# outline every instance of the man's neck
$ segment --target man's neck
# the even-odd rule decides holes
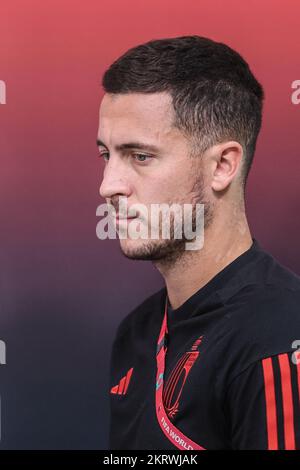
[[[218,273],[239,256],[250,248],[253,242],[248,225],[245,220],[245,223],[239,225],[237,230],[218,232],[209,230],[205,234],[203,247],[199,250],[184,252],[180,259],[170,266],[165,265],[156,261],[155,265],[164,278],[167,290],[169,301],[173,309],[177,309],[196,292],[204,286]]]

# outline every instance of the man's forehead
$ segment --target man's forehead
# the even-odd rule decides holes
[[[121,125],[134,126],[138,128],[148,128],[154,130],[164,129],[168,130],[172,127],[174,120],[174,112],[170,93],[162,92],[160,93],[140,93],[112,94],[106,93],[103,98],[100,107],[100,125],[107,126]]]

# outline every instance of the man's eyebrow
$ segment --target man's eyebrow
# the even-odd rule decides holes
[[[118,151],[128,150],[132,149],[145,150],[150,152],[154,152],[154,153],[159,151],[159,149],[157,146],[150,144],[140,142],[136,141],[137,142],[130,142],[117,145],[115,148]],[[102,146],[106,148],[108,147],[99,139],[97,139],[96,144],[97,142],[97,146]]]

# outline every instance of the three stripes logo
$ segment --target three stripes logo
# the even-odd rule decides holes
[[[300,416],[300,409],[299,405],[300,397],[300,363],[293,363],[293,357],[292,353],[284,353],[266,358],[261,361],[264,382],[266,410],[266,424],[269,450],[294,450],[298,447],[296,431]]]
[[[131,370],[130,368],[124,377],[123,377],[117,385],[112,387],[110,393],[115,394],[121,395],[125,395],[127,392],[127,391],[132,374],[133,370],[133,368],[131,368]]]

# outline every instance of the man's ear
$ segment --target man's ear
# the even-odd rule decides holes
[[[244,153],[242,145],[235,141],[228,141],[223,143],[217,144],[208,149],[209,154],[208,158],[210,170],[211,186],[214,191],[221,191],[227,188],[235,177],[240,173]]]

